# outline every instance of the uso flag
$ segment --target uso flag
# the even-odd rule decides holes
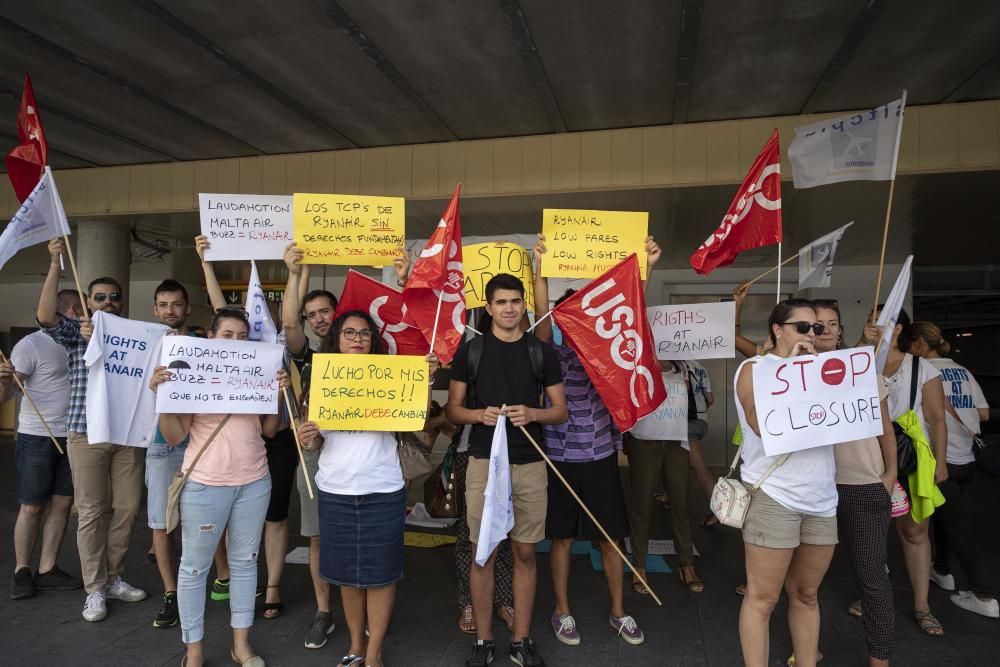
[[[731,264],[739,253],[751,249],[781,242],[782,229],[780,159],[778,133],[776,129],[753,164],[723,219],[721,224],[695,252],[690,259],[691,266],[699,274],[706,275],[716,268]]]
[[[429,344],[419,329],[403,322],[406,309],[401,292],[351,269],[348,274],[334,317],[347,312],[358,310],[369,314],[379,329],[378,333],[390,354],[397,354],[425,356],[429,351]]]
[[[552,313],[565,339],[576,353],[621,432],[630,430],[639,419],[655,411],[667,396],[656,357],[653,335],[647,319],[637,256],[632,254],[555,307]]]

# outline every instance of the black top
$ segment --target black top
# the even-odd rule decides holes
[[[526,333],[517,341],[508,343],[499,340],[488,330],[483,336],[483,351],[477,372],[475,387],[468,386],[466,406],[471,409],[522,404],[529,407],[542,408],[540,387],[532,369],[526,340],[532,335]],[[507,423],[509,461],[512,465],[540,461],[541,457],[519,428]],[[477,422],[471,427],[469,455],[476,458],[489,458],[494,428]],[[562,383],[562,374],[557,354],[549,345],[542,345],[544,361],[543,388]],[[468,383],[468,368],[469,342],[465,342],[457,351],[452,363],[452,379]],[[525,427],[539,445],[544,446],[542,424],[532,423]]]

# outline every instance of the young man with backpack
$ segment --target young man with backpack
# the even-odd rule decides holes
[[[564,423],[568,414],[558,357],[552,349],[519,328],[525,312],[524,285],[514,276],[499,273],[485,285],[486,310],[493,320],[490,330],[462,345],[454,356],[446,415],[454,425],[472,424],[466,486],[466,506],[471,542],[478,542],[493,432],[500,414],[506,415],[509,459],[515,522],[510,534],[514,560],[514,628],[509,659],[518,665],[536,667],[545,666],[528,634],[537,580],[534,546],[544,538],[547,503],[547,472],[541,456],[521,430],[522,426],[540,446],[543,442],[542,425]],[[469,581],[478,636],[466,665],[475,667],[492,663],[495,649],[491,627],[494,552],[483,567],[473,563]],[[543,392],[549,406],[542,399]]]

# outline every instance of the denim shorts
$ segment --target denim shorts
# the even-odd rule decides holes
[[[74,493],[68,455],[59,453],[49,437],[21,433],[17,433],[15,448],[15,461],[17,476],[17,492],[19,504],[46,504],[53,495],[73,497]],[[67,450],[67,439],[64,437],[56,438],[65,453]]]
[[[403,578],[403,554],[407,491],[403,488],[396,492],[370,494],[357,496],[330,494],[319,490],[319,516],[321,543],[320,562],[320,577],[332,584],[357,588],[373,588],[387,586]]]
[[[145,481],[147,488],[147,504],[148,526],[152,529],[158,529],[162,530],[166,528],[166,511],[168,496],[168,490],[175,473],[181,469],[186,449],[186,445],[171,447],[164,443],[153,442],[148,448],[146,454]]]

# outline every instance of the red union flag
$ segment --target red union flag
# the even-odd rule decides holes
[[[717,267],[732,264],[739,252],[780,242],[782,238],[780,160],[778,133],[776,129],[752,166],[723,219],[722,224],[698,249],[690,258],[691,267],[699,274],[706,275]]]
[[[655,352],[653,335],[646,318],[646,311],[637,257],[634,253],[555,307],[552,314],[565,338],[584,365],[590,378],[621,432],[629,431],[638,420],[654,411],[667,397]]]
[[[406,308],[400,291],[350,269],[335,313],[335,317],[347,312],[358,310],[369,314],[379,329],[378,333],[391,354],[415,355],[424,356],[429,353],[429,345],[420,330],[405,324],[403,320]]]
[[[428,342],[433,341],[433,351],[443,364],[450,362],[464,337],[466,316],[459,207],[460,183],[437,226],[419,257],[402,293],[402,297],[407,307],[403,320],[419,328]]]
[[[9,177],[18,200],[23,203],[38,184],[47,161],[47,144],[35,100],[30,78],[26,75],[18,117],[18,130],[21,143],[10,152],[5,159]]]

